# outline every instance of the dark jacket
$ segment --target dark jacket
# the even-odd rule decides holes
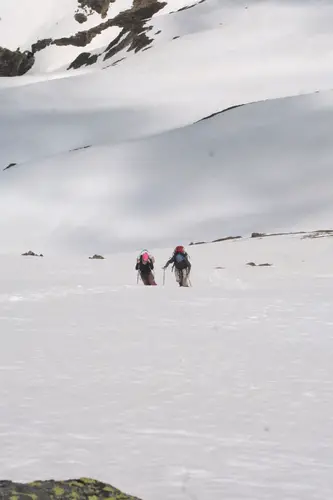
[[[189,258],[187,253],[182,253],[184,260],[179,263],[176,260],[176,256],[178,252],[175,252],[172,257],[168,260],[164,267],[165,268],[166,268],[171,264],[179,270],[188,268],[190,271],[191,267],[191,263],[189,262]]]
[[[150,260],[145,264],[143,263],[141,257],[140,260],[136,263],[135,270],[140,270],[138,271],[142,274],[148,274],[154,269],[154,265],[152,261]]]

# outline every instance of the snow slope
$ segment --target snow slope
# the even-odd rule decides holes
[[[332,487],[332,340],[331,271],[332,237],[272,236],[190,247],[193,288],[179,289],[168,270],[164,288],[162,268],[174,245],[265,231],[330,229],[333,212],[332,189],[333,67],[332,36],[333,6],[329,0],[279,1],[207,0],[192,7],[189,0],[172,0],[142,27],[152,42],[139,52],[124,48],[105,61],[105,49],[120,33],[115,25],[95,36],[86,47],[52,46],[38,52],[32,71],[20,78],[0,78],[0,460],[1,477],[16,480],[94,476],[147,500],[281,500],[319,500],[330,498]],[[73,19],[78,4],[71,0],[0,0],[0,45],[24,50],[43,37],[68,37],[78,29]],[[155,248],[157,288],[137,286],[134,265],[138,248]],[[84,50],[98,57],[94,65],[67,72],[68,65]],[[105,19],[131,6],[128,0],[115,0]],[[45,254],[45,258],[23,258],[19,254],[30,249]],[[95,13],[89,16],[85,28],[99,25],[102,17]],[[87,260],[92,253],[103,253],[107,260]],[[246,266],[247,262],[274,264],[266,267]]]
[[[201,239],[211,240],[223,236],[278,229],[311,229],[330,228],[333,208],[331,192],[332,178],[332,160],[333,92],[327,92],[242,106],[190,126],[142,140],[111,146],[93,147],[13,167],[1,173],[0,194],[0,212],[7,215],[0,220],[0,231],[3,236],[2,252],[21,252],[30,248],[36,251],[49,253],[68,252],[80,253],[103,252],[137,249],[141,247],[171,245],[178,239],[184,242]]]
[[[193,264],[192,289],[177,289],[173,275],[167,273],[165,287],[144,288],[136,285],[134,253],[108,257],[103,261],[90,261],[86,258],[47,257],[41,258],[0,257],[1,284],[0,293],[0,413],[1,477],[19,480],[89,476],[103,479],[146,500],[218,499],[245,500],[287,499],[318,500],[329,498],[333,487],[331,459],[333,442],[331,408],[333,393],[332,373],[333,317],[331,302],[332,238],[275,237],[243,240],[188,248]],[[162,283],[161,267],[169,256],[170,249],[156,251],[158,284]],[[273,263],[272,267],[247,267],[248,261]]]
[[[216,238],[223,235],[263,230],[303,228],[312,229],[331,224],[332,210],[329,188],[331,181],[331,146],[333,66],[331,23],[333,15],[331,2],[236,2],[208,0],[189,9],[174,12],[176,3],[171,2],[148,22],[154,39],[150,51],[125,53],[126,60],[102,70],[105,65],[101,59],[92,67],[64,72],[65,62],[52,55],[48,63],[60,68],[59,72],[37,65],[34,71],[42,72],[0,81],[0,164],[3,169],[16,162],[19,166],[0,172],[0,210],[7,215],[0,220],[3,237],[1,252],[22,252],[29,247],[44,252],[59,251],[90,252],[96,245],[103,252],[137,248],[142,245],[168,245],[181,236],[184,241]],[[41,22],[46,36],[58,18],[45,8],[30,29],[34,37]],[[257,102],[237,109],[198,124],[193,123],[208,115],[236,105]],[[59,16],[66,20],[74,5],[66,3],[66,10],[59,9]],[[1,0],[0,8],[13,15],[7,4]],[[117,12],[129,5],[117,2]],[[72,47],[51,47],[65,52]],[[28,34],[22,31],[22,37],[28,41]]]

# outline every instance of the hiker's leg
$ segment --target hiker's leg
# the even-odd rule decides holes
[[[156,284],[153,273],[150,273],[148,276],[148,284],[152,286],[156,286]]]
[[[189,287],[189,268],[188,270],[187,268],[183,270],[183,286],[185,287]]]
[[[189,269],[187,268],[186,267],[183,271],[183,286],[185,287],[189,287]]]
[[[141,277],[142,281],[145,286],[150,285],[149,280],[149,275],[143,274],[141,274]]]

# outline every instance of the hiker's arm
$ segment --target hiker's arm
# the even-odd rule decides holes
[[[164,267],[165,270],[170,264],[174,262],[174,256],[172,256],[167,262]]]

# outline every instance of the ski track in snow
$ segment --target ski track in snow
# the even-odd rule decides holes
[[[333,485],[331,453],[333,443],[331,406],[333,393],[332,371],[333,325],[330,276],[323,276],[329,261],[320,259],[332,249],[330,240],[311,241],[276,237],[271,240],[234,242],[190,248],[194,264],[193,288],[178,289],[170,272],[166,277],[166,286],[147,288],[136,285],[132,254],[102,261],[46,259],[0,258],[3,278],[0,300],[1,347],[0,352],[0,443],[2,451],[0,465],[3,477],[26,481],[34,478],[92,476],[105,480],[146,500],[189,499],[315,499],[328,498]],[[249,254],[274,260],[273,268],[247,268],[245,264]],[[156,251],[157,261],[162,264],[167,256],[165,251]],[[226,270],[213,270],[214,262],[223,260]],[[12,289],[5,294],[6,279],[12,273]],[[158,282],[162,275],[157,266]]]

